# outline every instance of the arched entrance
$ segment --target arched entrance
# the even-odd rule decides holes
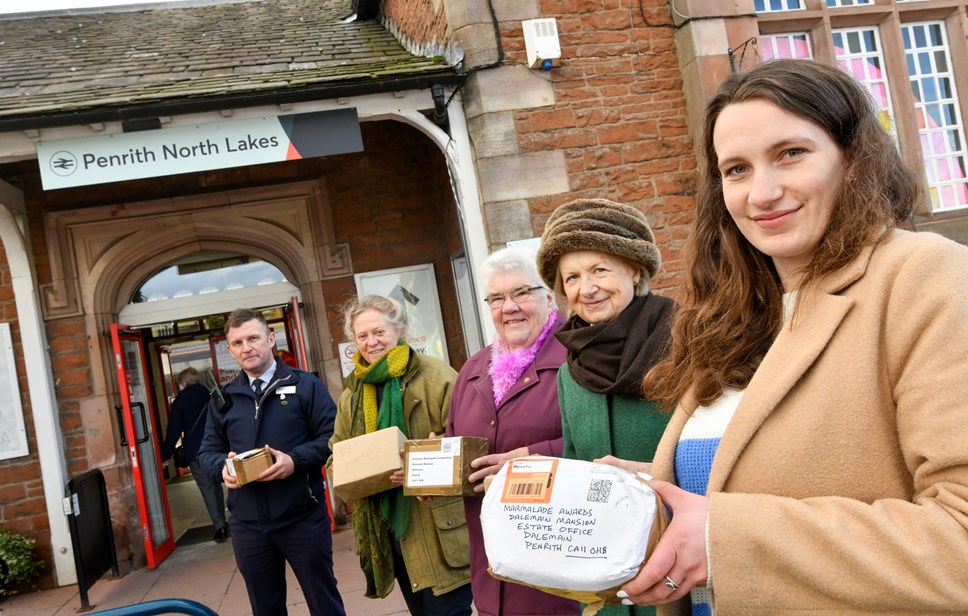
[[[120,324],[112,327],[112,344],[116,357],[121,403],[117,406],[119,430],[122,426],[132,462],[132,472],[148,566],[155,567],[176,547],[215,538],[216,528],[224,526],[224,494],[220,501],[216,494],[223,486],[203,480],[199,491],[194,474],[187,464],[176,464],[172,452],[182,434],[199,433],[185,439],[197,444],[205,426],[184,417],[198,417],[197,413],[209,399],[204,390],[230,382],[239,371],[227,348],[223,331],[226,315],[240,305],[261,311],[276,334],[276,352],[288,363],[306,369],[301,322],[298,316],[299,291],[278,268],[269,263],[243,254],[204,252],[176,261],[143,281],[119,315]],[[185,374],[186,386],[196,379],[206,389],[186,388],[177,419],[171,414]]]
[[[142,523],[122,525],[130,531],[126,544],[138,554],[146,523],[162,537],[169,535],[167,501],[163,489],[145,490],[144,486],[164,475],[156,454],[171,390],[171,351],[221,332],[217,323],[205,323],[211,316],[222,317],[236,307],[276,309],[294,296],[303,300],[307,367],[320,373],[338,395],[338,364],[335,382],[326,376],[326,360],[333,360],[322,284],[325,277],[335,275],[340,264],[338,251],[325,240],[333,236],[324,184],[319,181],[248,189],[131,204],[121,208],[94,208],[53,213],[47,218],[55,231],[64,235],[70,254],[62,256],[72,265],[76,279],[63,287],[77,289],[76,303],[87,325],[94,395],[87,413],[88,453],[94,464],[102,468],[120,465],[131,470],[117,475],[117,490],[112,508],[118,518]],[[149,277],[173,264],[209,267],[217,259],[244,259],[253,263],[263,263],[279,274],[270,284],[226,285],[216,292],[173,297],[166,302],[129,303]],[[120,363],[108,333],[113,325],[127,318],[147,330],[142,375],[137,380],[149,394],[141,402],[146,414],[140,433],[115,414],[116,406],[125,407],[116,367]],[[118,458],[122,436],[136,438],[154,432],[152,446],[138,452],[145,456],[140,463]],[[158,564],[165,553],[155,554],[148,547],[148,565]],[[155,473],[147,473],[145,459],[155,463]],[[170,480],[177,472],[169,467]],[[139,355],[125,351],[125,357]]]

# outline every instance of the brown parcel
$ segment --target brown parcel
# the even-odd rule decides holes
[[[480,496],[481,494],[474,491],[474,485],[468,479],[469,475],[478,470],[469,466],[473,460],[488,454],[488,442],[486,438],[464,436],[433,439],[410,440],[406,442],[404,458],[404,494],[410,496],[422,495],[431,496]]]
[[[403,467],[403,460],[400,453],[406,439],[405,434],[398,428],[394,426],[341,441],[333,444],[333,491],[345,501],[354,500],[388,490],[399,486],[390,482],[390,476]]]
[[[237,455],[233,458],[227,458],[225,463],[230,475],[234,476],[237,482],[240,486],[256,481],[261,473],[270,467],[273,462],[267,446],[247,451]]]

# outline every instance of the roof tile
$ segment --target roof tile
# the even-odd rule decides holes
[[[248,2],[232,2],[97,13],[51,14],[0,18],[0,117],[23,117],[189,97],[215,97],[249,91],[258,92],[338,82],[358,82],[389,77],[455,72],[438,59],[417,57],[407,52],[391,34],[375,21],[345,23],[341,20],[351,12],[349,0],[265,0]]]

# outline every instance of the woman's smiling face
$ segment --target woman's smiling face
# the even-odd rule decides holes
[[[553,309],[553,298],[550,292],[543,288],[532,291],[519,303],[508,297],[516,291],[544,286],[524,273],[511,271],[494,273],[488,282],[487,297],[504,295],[504,303],[499,307],[491,309],[492,319],[498,335],[512,350],[529,347],[539,336]]]
[[[355,341],[363,359],[371,365],[386,353],[398,344],[400,337],[400,330],[391,323],[385,314],[375,309],[368,309],[358,315],[353,323]]]
[[[729,213],[743,235],[756,249],[772,258],[785,290],[795,289],[801,269],[809,264],[829,225],[842,182],[844,158],[839,147],[824,129],[765,100],[755,99],[729,105],[722,110],[715,124],[713,139],[722,180],[724,202]]]
[[[641,274],[622,258],[605,253],[591,250],[576,250],[564,254],[559,258],[558,267],[562,287],[573,312],[590,324],[607,322],[618,316],[631,302],[634,297],[635,286]]]

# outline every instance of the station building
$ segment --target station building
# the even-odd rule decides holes
[[[693,147],[705,100],[728,73],[776,57],[814,58],[846,69],[867,84],[900,151],[930,187],[917,212],[917,225],[968,243],[968,190],[964,119],[968,114],[968,0],[193,0],[149,5],[0,16],[0,377],[8,394],[0,396],[0,523],[36,539],[47,566],[42,586],[72,584],[76,574],[63,498],[66,481],[94,468],[105,474],[118,557],[154,567],[174,548],[173,516],[164,485],[179,472],[157,456],[178,369],[192,364],[225,381],[235,369],[220,337],[225,314],[240,306],[262,309],[278,335],[280,351],[321,376],[335,397],[340,392],[346,355],[340,309],[347,299],[365,291],[391,294],[405,303],[418,325],[410,343],[459,367],[494,335],[478,289],[478,267],[491,250],[539,236],[550,211],[575,197],[602,197],[640,207],[649,217],[665,260],[653,290],[675,296],[681,287],[681,247],[692,221],[696,160]]]

